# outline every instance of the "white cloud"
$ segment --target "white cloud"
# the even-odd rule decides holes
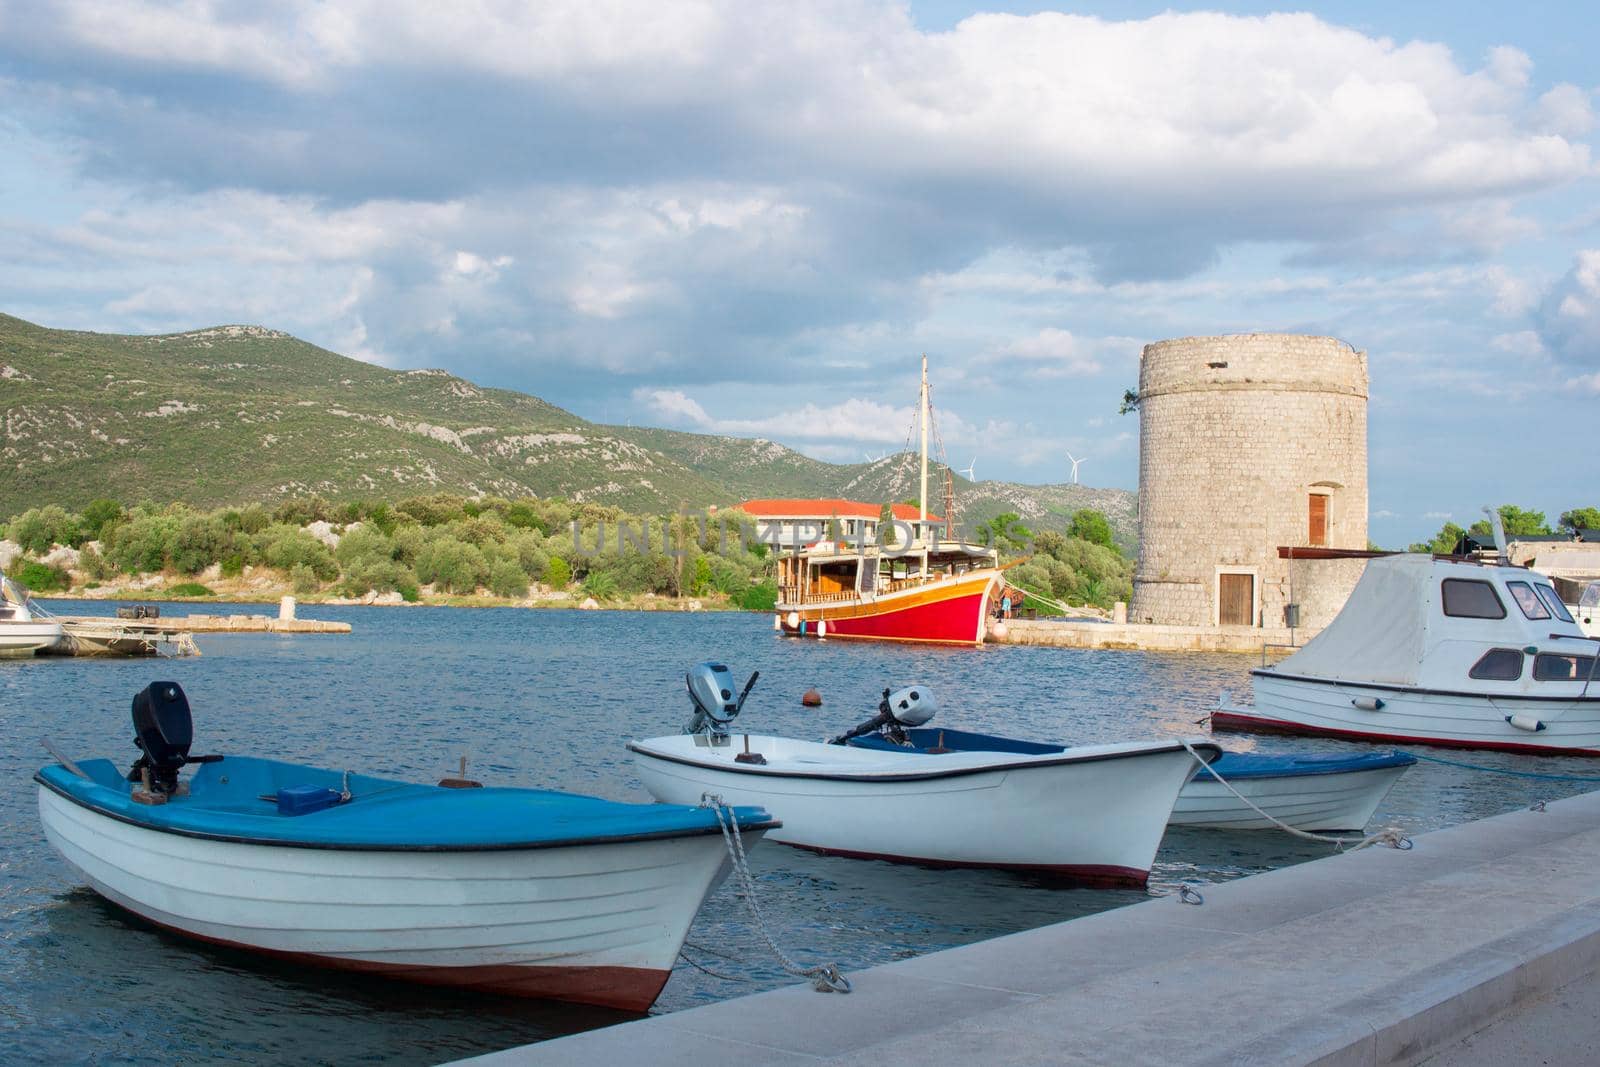
[[[1539,97],[1535,106],[1536,120],[1540,129],[1565,137],[1581,137],[1592,131],[1596,125],[1592,103],[1593,93],[1570,84],[1560,84]]]
[[[1422,518],[1432,520],[1448,520],[1452,518],[1452,513],[1445,511],[1430,511],[1423,513]]]
[[[1590,249],[1577,252],[1573,267],[1546,296],[1537,314],[1539,331],[1545,345],[1558,357],[1573,363],[1593,365],[1600,362],[1600,249]]]

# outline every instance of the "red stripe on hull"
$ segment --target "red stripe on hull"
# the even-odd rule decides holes
[[[1149,871],[1115,865],[1065,865],[978,863],[922,858],[834,849],[790,842],[780,842],[796,848],[820,854],[853,859],[872,860],[943,869],[992,869],[1039,876],[1083,887],[1100,888],[1143,888],[1148,884]]]
[[[1377,743],[1401,743],[1453,748],[1503,751],[1535,755],[1561,755],[1600,756],[1600,750],[1583,748],[1544,746],[1513,742],[1478,741],[1316,727],[1287,721],[1215,710],[1210,717],[1213,730],[1327,737]]]
[[[826,637],[974,644],[981,642],[980,632],[987,595],[986,588],[976,592],[930,603],[925,603],[901,609],[892,609],[870,615],[842,618],[822,618],[826,625]],[[806,620],[805,636],[815,636],[817,620]],[[784,622],[784,631],[791,634],[800,632]]]
[[[272,949],[197,933],[153,919],[125,901],[100,893],[104,899],[156,927],[180,937],[291,962],[430,985],[449,986],[509,996],[581,1003],[644,1014],[658,997],[671,971],[621,966],[558,966],[512,965],[442,966],[392,964]]]

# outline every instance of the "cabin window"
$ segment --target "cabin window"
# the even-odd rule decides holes
[[[1570,654],[1541,653],[1535,657],[1534,678],[1539,681],[1585,681],[1594,667],[1594,657]]]
[[[1484,680],[1514,681],[1520,679],[1523,668],[1523,654],[1520,650],[1497,648],[1486,652],[1468,673],[1470,678]]]
[[[1326,546],[1328,542],[1328,494],[1314,493],[1309,495],[1309,519],[1308,546]]]
[[[1541,583],[1536,586],[1539,594],[1555,617],[1566,623],[1574,623],[1573,618],[1552,586]]]
[[[1487,581],[1464,579],[1445,579],[1442,583],[1443,611],[1448,616],[1457,617],[1491,619],[1505,619],[1506,610],[1493,586]]]
[[[1524,615],[1531,620],[1549,619],[1552,614],[1528,583],[1520,581],[1507,581],[1507,587]]]

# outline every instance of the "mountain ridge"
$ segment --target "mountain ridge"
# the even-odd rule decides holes
[[[485,387],[441,369],[391,370],[335,353],[268,326],[233,324],[160,335],[125,335],[51,329],[0,312],[0,406],[6,422],[0,453],[0,496],[7,516],[47,502],[80,507],[96,497],[217,506],[316,494],[337,500],[446,491],[472,495],[563,497],[646,513],[732,504],[751,497],[854,497],[871,501],[904,499],[916,490],[913,458],[904,453],[860,464],[827,464],[770,440],[592,423],[529,393]],[[1038,529],[1064,529],[1078,507],[1105,511],[1121,543],[1135,543],[1135,495],[1128,490],[970,481],[954,476],[962,520],[970,525],[1010,510]]]

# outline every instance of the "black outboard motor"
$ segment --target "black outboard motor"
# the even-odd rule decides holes
[[[843,745],[853,738],[880,731],[890,740],[899,745],[911,744],[904,728],[922,726],[933,718],[937,709],[935,699],[924,687],[910,686],[894,692],[885,688],[877,716],[828,741],[829,744]]]
[[[739,696],[735,699],[733,692],[735,685],[730,668],[720,663],[705,662],[695,665],[686,673],[686,683],[694,713],[682,732],[690,735],[705,732],[718,737],[726,737],[728,726],[740,712],[745,701],[759,677],[759,672],[753,672]]]
[[[159,681],[151,684],[132,698],[132,717],[136,733],[135,744],[142,752],[128,773],[128,781],[141,781],[144,771],[149,770],[151,792],[168,795],[177,791],[179,770],[186,764],[218,761],[222,756],[189,757],[193,736],[192,716],[186,696],[177,682]]]

